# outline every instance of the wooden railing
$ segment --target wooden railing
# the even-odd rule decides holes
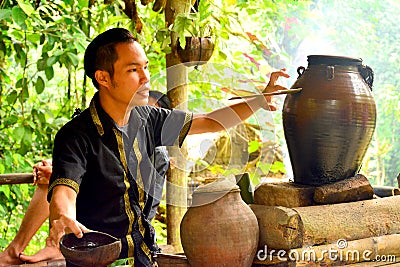
[[[33,174],[31,173],[11,173],[7,174],[0,174],[0,185],[11,184],[16,184],[33,183]]]

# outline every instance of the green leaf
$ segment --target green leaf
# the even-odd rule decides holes
[[[219,56],[223,59],[221,60],[226,60],[227,59],[227,55],[223,52],[220,50],[219,51]]]
[[[52,56],[48,58],[46,63],[48,67],[50,67],[54,65],[59,59],[59,58],[55,56]]]
[[[25,14],[29,16],[35,11],[33,7],[29,4],[24,2],[21,0],[17,0],[18,4],[22,10],[23,10]]]
[[[257,162],[256,166],[265,174],[269,173],[271,166],[271,164],[269,164],[261,162]]]
[[[19,118],[15,115],[10,115],[12,116],[7,116],[4,120],[5,125],[13,125],[17,123],[18,119]],[[15,96],[17,96],[16,92],[15,91]],[[0,172],[1,174],[1,170]]]
[[[29,92],[27,84],[26,83],[24,84],[23,85],[22,91],[20,95],[21,99],[20,98],[21,102],[21,103],[26,101],[29,97]]]
[[[30,34],[27,34],[27,41],[28,39],[31,43],[35,44],[39,42],[40,42],[41,35],[38,33],[34,33]]]
[[[25,13],[20,7],[14,6],[12,10],[12,17],[15,23],[21,27],[22,29],[26,29],[27,28],[26,25],[25,20],[26,22],[27,17]]]
[[[25,128],[23,138],[22,140],[25,145],[29,147],[31,146],[32,142],[32,130],[29,126],[25,126]]]
[[[13,130],[13,136],[14,140],[21,140],[23,138],[25,130],[25,127],[21,125],[17,127]]]
[[[45,124],[47,122],[46,119],[45,114],[38,110],[34,110],[34,114],[35,114],[37,119],[38,119],[40,123]]]
[[[83,8],[88,7],[88,0],[78,0],[78,4],[79,8]]]
[[[3,192],[7,199],[10,199],[10,188],[9,186],[5,186],[3,185],[4,186],[0,186],[0,192]]]
[[[15,51],[18,56],[22,51],[22,48],[20,43],[15,42],[13,45]]]
[[[45,85],[43,78],[40,76],[39,75],[35,84],[35,87],[37,94],[41,94],[44,91]]]
[[[6,213],[6,211],[2,205],[0,205],[0,214],[2,214]],[[1,193],[1,189],[0,191]],[[7,243],[6,242],[6,244],[7,244]]]
[[[16,88],[21,88],[25,87],[28,81],[27,78],[22,78],[18,80],[16,84]]]
[[[269,170],[273,173],[277,173],[279,172],[286,173],[286,171],[284,163],[279,161],[275,161],[271,167],[271,170]]]
[[[75,67],[77,67],[79,63],[79,59],[76,54],[70,53],[72,52],[67,52],[67,55],[71,62]]]
[[[40,37],[40,44],[43,45],[46,39],[46,35],[45,34],[41,34]]]
[[[51,80],[54,76],[54,71],[52,66],[49,66],[51,67],[47,67],[45,70],[45,73],[47,80]]]
[[[0,21],[3,20],[7,19],[12,18],[12,11],[9,9],[0,9]]]
[[[18,93],[14,90],[9,94],[7,96],[7,103],[11,105],[12,104],[14,104],[18,96]]]
[[[47,58],[42,58],[38,60],[37,63],[37,67],[38,71],[42,71],[46,69],[47,67]]]
[[[260,142],[255,140],[256,141],[250,141],[248,145],[249,145],[248,148],[248,152],[251,153],[255,152],[260,148],[261,144]]]
[[[42,47],[42,52],[44,53],[50,51],[54,48],[54,43],[48,42]]]

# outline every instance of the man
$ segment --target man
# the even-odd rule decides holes
[[[43,160],[33,166],[33,171],[34,183],[37,187],[23,219],[19,230],[14,238],[3,252],[0,252],[0,267],[24,263],[34,263],[47,260],[52,260],[63,259],[61,252],[55,247],[48,244],[36,254],[31,256],[22,253],[34,235],[43,223],[49,216],[49,204],[46,199],[50,177],[52,172],[52,164],[51,160]],[[155,147],[155,159],[154,166],[157,172],[156,177],[154,202],[153,207],[149,215],[149,220],[152,220],[156,213],[158,205],[162,196],[163,185],[165,180],[165,176],[169,166],[169,159],[168,152],[165,147]],[[149,91],[149,98],[148,105],[167,109],[171,109],[171,104],[169,98],[163,93],[156,91]]]
[[[48,184],[52,169],[50,160],[43,160],[33,166],[33,171],[34,183],[37,187],[33,195],[19,229],[16,235],[4,251],[0,253],[0,267],[24,263],[26,255],[23,255],[23,251],[37,231],[49,215],[49,204],[46,199],[48,188]],[[53,252],[51,256],[52,259],[62,258],[61,253],[53,248],[50,250]]]
[[[84,63],[86,75],[91,78],[98,91],[93,98],[89,108],[61,128],[55,139],[53,155],[53,172],[51,177],[48,198],[50,202],[50,236],[57,247],[62,236],[69,231],[82,238],[84,232],[91,230],[103,231],[120,238],[122,242],[122,251],[119,258],[134,257],[135,266],[153,266],[152,255],[157,249],[154,239],[154,230],[149,221],[149,214],[154,202],[155,171],[152,163],[154,158],[154,147],[164,145],[172,145],[177,141],[180,145],[188,134],[220,131],[235,125],[246,119],[259,109],[275,109],[266,99],[258,97],[204,114],[191,114],[183,111],[159,109],[147,106],[149,89],[147,85],[149,81],[148,60],[143,49],[134,39],[131,33],[125,29],[115,28],[102,33],[93,40],[86,49]],[[265,90],[272,91],[283,88],[274,84],[280,76],[289,77],[284,71],[272,73],[270,83]]]

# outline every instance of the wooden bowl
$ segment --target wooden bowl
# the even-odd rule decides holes
[[[64,235],[60,242],[60,248],[61,252],[67,261],[73,264],[84,267],[95,267],[106,266],[118,259],[122,245],[120,240],[108,234],[94,231],[92,232],[84,233],[82,238],[77,238],[73,233]]]

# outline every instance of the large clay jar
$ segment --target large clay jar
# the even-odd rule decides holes
[[[371,92],[373,80],[373,73],[371,68],[362,65],[362,59],[344,57],[316,55],[308,56],[308,68],[298,67],[299,76],[291,88],[302,88],[301,92],[286,96],[283,108],[283,121],[284,131],[294,175],[294,182],[309,185],[320,185],[334,182],[355,176],[359,170],[372,137],[376,124],[376,106]]]
[[[254,259],[257,249],[259,234],[258,222],[255,215],[245,202],[241,199],[239,187],[226,179],[202,186],[200,186],[194,191],[192,205],[185,214],[181,223],[181,238],[183,249],[191,267],[250,267]]]

